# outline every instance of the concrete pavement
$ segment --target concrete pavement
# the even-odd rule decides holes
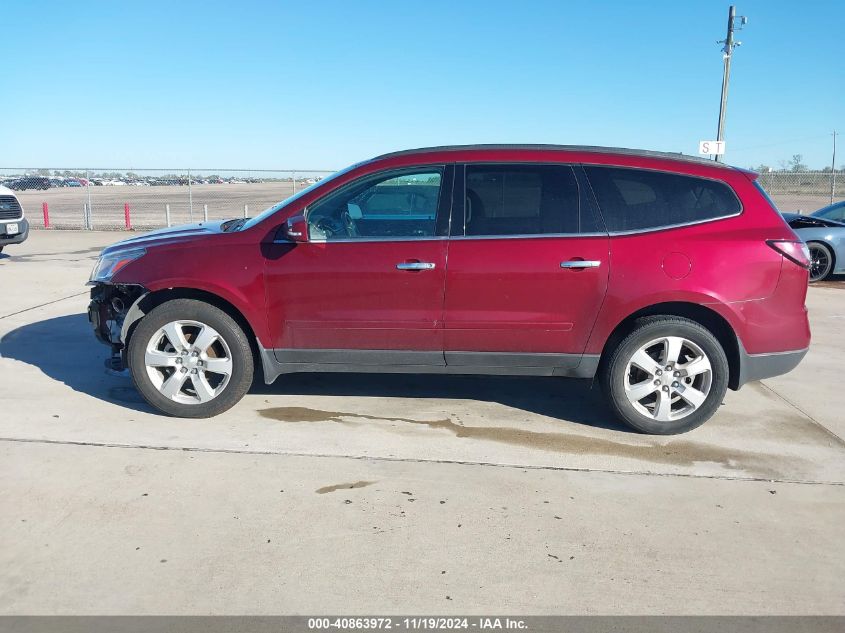
[[[845,398],[835,371],[844,351],[845,291],[812,287],[808,297],[815,342],[805,362],[792,374],[729,393],[720,412],[701,428],[679,437],[655,438],[630,433],[612,420],[599,391],[582,382],[542,378],[332,375],[287,375],[268,388],[258,384],[236,408],[212,420],[178,420],[157,415],[143,403],[127,377],[105,373],[106,348],[95,341],[84,316],[87,295],[83,286],[100,247],[122,237],[118,233],[35,232],[24,245],[0,254],[0,438],[0,531],[0,613],[821,613],[845,614],[841,526],[845,521]]]

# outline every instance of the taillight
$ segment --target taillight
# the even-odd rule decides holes
[[[807,246],[803,241],[781,240],[767,240],[766,244],[785,257],[805,269],[809,269],[811,260],[809,250]]]

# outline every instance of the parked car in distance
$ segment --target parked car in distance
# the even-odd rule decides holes
[[[810,255],[809,281],[814,282],[826,279],[835,274],[845,274],[845,222],[834,221],[816,213],[810,215],[803,215],[792,213],[783,213],[784,217],[790,226],[807,245]]]
[[[845,201],[840,201],[822,208],[810,214],[813,217],[845,223]]]
[[[24,215],[23,209],[14,191],[4,186],[0,186],[0,253],[8,245],[21,243],[27,239],[29,231],[29,225]]]
[[[10,189],[20,191],[32,189],[41,190],[46,190],[51,186],[50,179],[46,177],[36,176],[26,176],[6,182],[6,186]]]
[[[254,217],[170,228],[128,239],[104,249],[92,273],[89,317],[98,338],[112,348],[114,368],[129,367],[136,388],[153,407],[174,416],[209,417],[233,407],[249,389],[257,362],[267,383],[288,372],[329,371],[530,375],[599,379],[612,412],[637,430],[660,434],[684,432],[703,423],[716,412],[727,389],[792,370],[806,353],[811,338],[805,303],[809,262],[808,251],[757,185],[755,173],[683,155],[606,148],[528,145],[443,147],[396,152],[348,167]]]

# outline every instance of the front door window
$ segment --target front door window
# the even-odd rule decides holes
[[[436,231],[436,218],[443,174],[441,168],[427,168],[384,173],[357,181],[318,201],[309,207],[307,214],[310,239],[316,241],[336,241],[343,240],[435,237]]]

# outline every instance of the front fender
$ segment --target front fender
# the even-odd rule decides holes
[[[177,294],[181,292],[196,292],[211,295],[230,305],[242,315],[254,332],[259,344],[269,341],[269,335],[264,302],[264,289],[257,291],[251,288],[245,289],[234,286],[226,286],[211,282],[182,278],[172,278],[166,280],[162,280],[148,286],[149,296],[159,292],[171,291]],[[257,300],[252,300],[250,296],[255,296]],[[140,304],[141,298],[135,303]],[[139,304],[137,310],[142,310]],[[143,316],[143,310],[138,316]]]

